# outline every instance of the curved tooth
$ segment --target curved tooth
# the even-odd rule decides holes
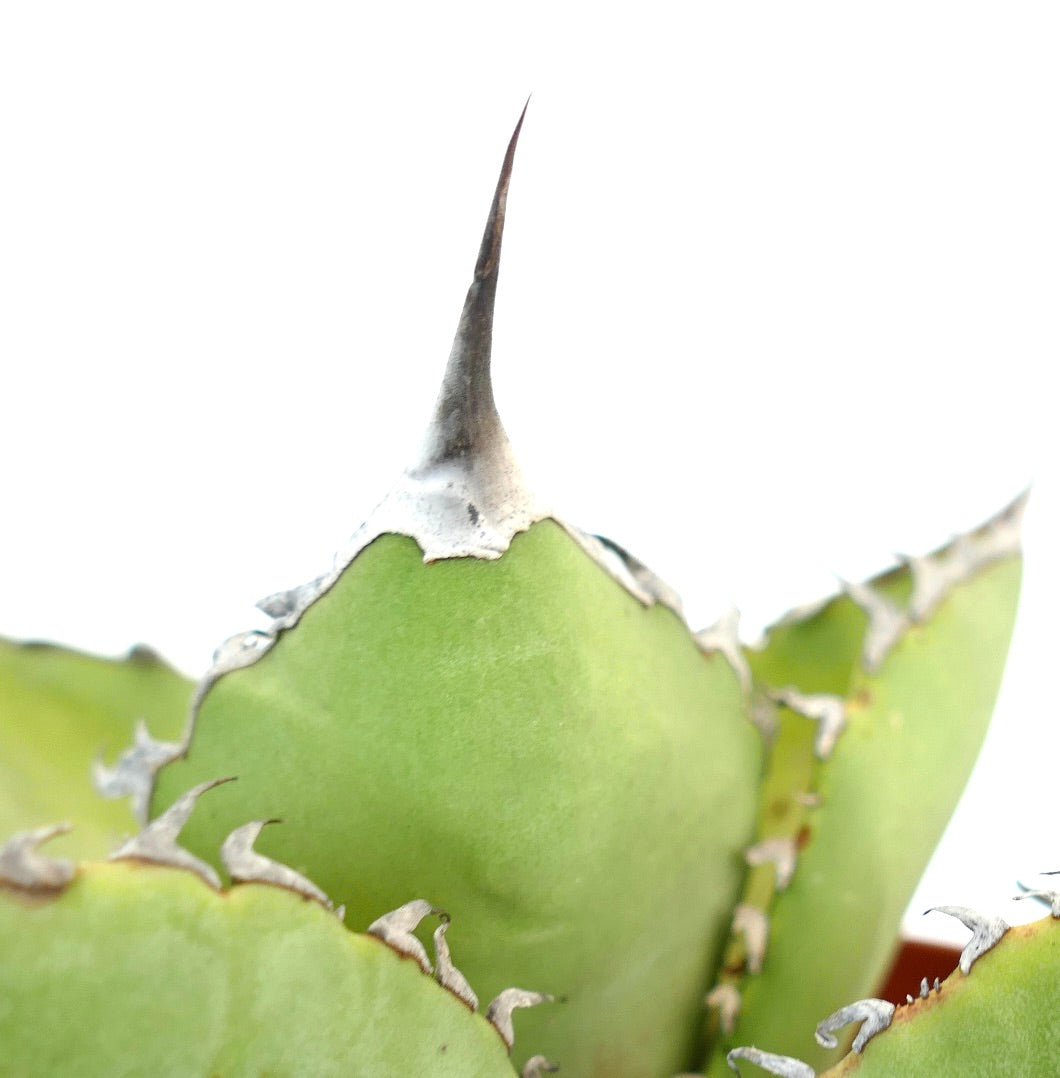
[[[727,1053],[726,1060],[728,1068],[739,1075],[740,1071],[736,1063],[737,1060],[745,1060],[780,1078],[815,1078],[816,1073],[811,1066],[797,1059],[766,1052],[752,1046],[736,1047]]]
[[[297,616],[313,598],[326,578],[326,573],[309,582],[280,592],[270,594],[257,602],[255,606],[274,620],[274,629],[290,627],[287,619]]]
[[[730,983],[719,983],[712,988],[705,998],[706,1006],[718,1009],[720,1028],[723,1034],[732,1035],[742,1007],[742,999],[738,988]]]
[[[334,907],[326,894],[306,877],[288,866],[265,856],[253,849],[253,845],[265,826],[283,821],[275,819],[252,821],[233,830],[223,842],[220,853],[221,861],[232,880],[237,883],[264,883],[287,889],[319,903],[329,910]]]
[[[909,604],[909,614],[914,622],[924,622],[930,618],[954,588],[969,580],[986,565],[1002,556],[1000,551],[991,554],[989,541],[984,547],[972,534],[962,534],[940,552],[924,556],[902,558],[911,573],[913,588]]]
[[[1050,906],[1052,918],[1060,918],[1060,891],[1055,890],[1035,889],[1027,886],[1021,881],[1016,882],[1024,893],[1019,895],[1013,896],[1013,900],[1033,899],[1041,901]]]
[[[745,699],[751,698],[752,678],[750,667],[740,642],[738,630],[740,614],[737,608],[732,607],[713,625],[696,633],[694,638],[700,649],[706,653],[720,652],[736,673]]]
[[[560,1070],[559,1066],[551,1063],[544,1055],[535,1055],[526,1061],[520,1073],[520,1078],[539,1078],[544,1073],[555,1073]]]
[[[843,591],[867,614],[869,620],[862,647],[862,665],[867,673],[876,673],[889,653],[910,625],[910,618],[889,599],[866,583],[853,583],[842,581]]]
[[[97,793],[108,800],[131,796],[133,816],[141,826],[147,825],[150,803],[158,771],[183,753],[185,746],[181,743],[156,740],[150,735],[145,721],[141,717],[134,726],[133,745],[121,754],[113,766],[107,766],[99,756],[92,762],[92,780]]]
[[[955,587],[969,580],[978,572],[993,562],[1018,554],[1021,548],[1021,523],[1028,496],[1026,492],[976,531],[959,535],[946,547],[932,555],[902,558],[911,572],[913,589],[909,604],[910,617],[917,623],[927,620]]]
[[[734,934],[741,934],[745,939],[746,957],[745,964],[748,972],[754,974],[761,972],[768,941],[769,927],[767,916],[762,910],[749,904],[741,903],[735,907],[732,920],[732,930]]]
[[[250,630],[231,635],[214,650],[211,666],[197,684],[190,707],[190,719],[184,735],[184,746],[189,745],[193,738],[198,713],[208,692],[219,679],[227,674],[254,664],[273,647],[277,640],[280,628],[288,628],[297,623],[298,618],[292,612],[286,620],[275,619],[268,631]]]
[[[1008,924],[999,917],[989,917],[967,907],[953,906],[938,906],[924,912],[940,912],[959,919],[973,934],[972,938],[961,953],[959,961],[959,967],[962,973],[967,975],[975,961],[993,947],[1002,938],[1009,928]]]
[[[450,922],[448,914],[442,913],[440,923],[435,930],[433,936],[435,952],[435,979],[465,1002],[473,1012],[477,1010],[478,998],[463,974],[453,965],[446,935]]]
[[[954,587],[970,576],[974,566],[971,542],[966,536],[962,536],[946,551],[932,555],[912,557],[905,556],[901,559],[909,569],[913,586],[909,604],[909,614],[914,622],[922,623],[932,616]]]
[[[917,622],[927,621],[955,587],[969,580],[985,564],[980,546],[972,534],[965,533],[958,536],[944,549],[936,553],[918,557],[902,557],[912,576],[913,589],[909,603],[909,612],[912,619]]]
[[[497,1030],[510,1051],[514,1043],[514,1032],[512,1016],[514,1009],[535,1006],[545,1002],[553,1002],[553,996],[513,987],[504,990],[488,1004],[485,1016]]]
[[[923,977],[920,985],[919,998],[924,999],[928,998],[930,993],[930,986],[927,977]]]
[[[745,850],[745,861],[753,867],[768,863],[775,864],[775,886],[778,891],[786,890],[794,874],[797,860],[797,851],[795,839],[790,836],[774,836],[765,839]]]
[[[992,518],[977,532],[973,532],[971,537],[978,553],[978,568],[1004,558],[1019,554],[1022,547],[1022,520],[1030,495],[1030,490],[1023,492],[998,514]]]
[[[225,777],[201,783],[185,793],[138,834],[128,840],[109,856],[108,861],[138,860],[161,865],[186,869],[198,875],[210,886],[218,890],[222,887],[217,872],[209,865],[178,845],[176,839],[194,808],[196,802],[203,793],[219,785],[232,781],[234,777]]]
[[[853,1042],[853,1050],[860,1054],[869,1039],[890,1025],[896,1006],[888,1001],[873,998],[860,1000],[841,1008],[818,1023],[815,1032],[815,1038],[818,1044],[826,1048],[834,1048],[838,1046],[838,1041],[833,1032],[855,1021],[861,1021],[861,1027]]]
[[[225,639],[214,651],[210,674],[215,676],[251,665],[275,644],[275,634],[261,630],[253,629],[237,633]]]
[[[432,967],[423,944],[412,933],[427,915],[444,913],[422,899],[415,899],[377,919],[367,929],[368,933],[376,936],[401,953],[415,959],[427,975],[432,974]]]
[[[684,617],[682,604],[677,592],[622,546],[604,536],[586,532],[564,520],[553,516],[556,521],[593,561],[645,607],[649,607],[658,604],[668,607],[683,621]]]
[[[840,735],[845,728],[847,722],[845,701],[838,695],[826,693],[804,694],[792,686],[771,693],[774,699],[798,714],[818,723],[818,730],[815,740],[815,755],[823,761],[830,756]]]
[[[56,836],[67,833],[72,829],[70,823],[59,823],[16,833],[9,838],[0,849],[0,883],[11,885],[30,892],[58,892],[67,886],[73,878],[75,871],[73,863],[66,859],[48,857],[37,852],[38,847]]]

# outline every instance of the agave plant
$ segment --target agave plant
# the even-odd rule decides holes
[[[1055,1049],[1059,896],[1045,883],[1026,892],[1053,915],[1023,929],[959,906],[941,907],[973,932],[956,971],[900,1004],[873,998],[892,958],[899,919],[968,775],[989,719],[1012,626],[1020,578],[1019,499],[978,530],[777,622],[760,649],[741,646],[734,614],[698,633],[687,628],[676,594],[622,547],[561,520],[524,483],[494,405],[490,376],[493,307],[517,126],[505,158],[470,289],[421,454],[319,579],[262,600],[272,627],[231,638],[194,688],[144,647],[111,662],[47,646],[7,644],[0,651],[0,825],[12,836],[0,852],[1,1074],[477,1076],[564,1074],[605,1078],[724,1074],[753,1064],[775,1074],[1034,1074]]]

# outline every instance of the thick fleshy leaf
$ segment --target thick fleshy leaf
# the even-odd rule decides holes
[[[136,647],[123,659],[104,659],[49,644],[0,642],[0,835],[35,826],[42,819],[77,819],[79,828],[56,843],[57,850],[83,857],[102,856],[124,835],[138,827],[126,801],[103,801],[92,787],[92,766],[104,750],[109,763],[130,743],[137,720],[144,720],[151,735],[161,740],[178,740],[186,719],[192,685],[147,648]]]
[[[741,949],[729,946],[727,979],[740,990],[740,1014],[718,1038],[709,1074],[726,1075],[725,1052],[736,1044],[754,1044],[822,1066],[838,1056],[817,1046],[805,1051],[805,1029],[846,1001],[873,995],[891,960],[901,916],[967,780],[991,715],[1013,624],[1020,577],[1020,558],[1008,555],[980,565],[965,582],[952,581],[936,609],[919,621],[911,618],[913,583],[905,567],[873,582],[871,592],[836,598],[817,612],[778,625],[763,651],[749,655],[757,685],[780,701],[778,734],[762,802],[760,833],[787,839],[798,861],[788,889],[778,889],[776,864],[753,869],[745,901],[768,913],[768,941],[760,971],[743,976]],[[882,613],[870,622],[862,606],[876,604]],[[900,628],[888,643],[889,625]],[[1004,514],[994,525],[1010,527]],[[938,564],[952,564],[944,550]],[[873,655],[873,640],[886,643]]]
[[[456,559],[426,565],[412,540],[386,535],[364,550],[340,579],[258,663],[216,681],[199,714],[188,760],[164,769],[157,805],[208,776],[239,773],[223,797],[203,804],[185,832],[188,846],[209,858],[226,831],[245,819],[282,816],[289,825],[263,834],[258,848],[305,871],[350,912],[351,923],[367,923],[373,912],[420,893],[463,915],[452,933],[466,975],[485,998],[514,981],[567,998],[564,1004],[525,1015],[526,1044],[577,1074],[669,1074],[688,1064],[699,1006],[742,875],[739,853],[751,832],[759,767],[758,735],[744,717],[739,681],[722,655],[704,656],[678,617],[661,605],[646,609],[592,562],[558,525],[546,520],[518,537],[499,561]]]
[[[968,976],[956,970],[939,988],[897,1009],[888,1028],[870,1040],[860,1054],[852,1053],[822,1078],[856,1075],[860,1078],[892,1078],[897,1075],[924,1075],[933,1078],[1012,1078],[1055,1073],[1057,1061],[1058,1004],[1060,1000],[1060,923],[1052,917],[1032,924],[1010,928],[997,945],[977,960]]]
[[[84,866],[69,887],[56,897],[26,899],[0,886],[0,951],[5,974],[0,983],[0,1073],[9,1074],[153,1077],[160,1075],[299,1076],[370,1078],[391,1074],[491,1078],[512,1078],[514,1073],[499,1032],[411,962],[374,937],[350,933],[322,906],[283,889],[259,884],[240,886],[220,895],[191,872],[129,862]]]

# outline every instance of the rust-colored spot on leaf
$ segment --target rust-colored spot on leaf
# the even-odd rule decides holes
[[[869,708],[873,701],[873,695],[870,689],[866,686],[862,686],[847,702],[847,709],[848,715],[855,712],[863,711]]]

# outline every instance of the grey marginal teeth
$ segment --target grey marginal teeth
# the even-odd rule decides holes
[[[862,664],[867,673],[877,672],[884,660],[910,625],[910,618],[887,598],[868,584],[862,583],[855,584],[843,582],[843,590],[868,616],[869,621],[865,634],[862,651]]]
[[[979,568],[998,560],[1019,554],[1021,550],[1021,540],[1022,520],[1029,497],[1029,491],[1025,491],[977,532],[973,532],[971,537],[977,548],[978,564]]]
[[[1027,499],[1027,495],[1022,495],[976,532],[962,534],[941,551],[925,557],[905,558],[913,579],[913,590],[908,612],[914,621],[923,621],[930,617],[954,587],[966,581],[991,563],[1019,553],[1021,522]]]
[[[676,592],[642,563],[618,544],[604,537],[586,532],[558,518],[552,517],[593,561],[645,607],[659,604],[667,607],[683,620],[683,611],[680,599]]]
[[[726,1060],[729,1069],[740,1075],[736,1060],[745,1060],[780,1078],[815,1078],[816,1073],[811,1066],[797,1059],[766,1052],[752,1046],[736,1047],[727,1053]]]
[[[728,1035],[732,1034],[741,1009],[742,1002],[739,990],[732,983],[719,983],[706,996],[705,1002],[708,1007],[716,1008],[718,1012],[720,1027],[723,1034]]]
[[[1060,891],[1029,888],[1020,881],[1018,885],[1023,890],[1023,894],[1013,896],[1014,900],[1033,899],[1041,901],[1050,906],[1052,918],[1060,918]]]
[[[424,899],[415,899],[377,919],[368,928],[368,933],[374,935],[401,953],[414,958],[426,974],[431,974],[433,969],[423,944],[412,934],[423,919],[429,915],[441,912]]]
[[[545,1002],[552,1002],[553,997],[549,995],[513,987],[506,989],[491,1001],[486,1010],[486,1018],[496,1028],[510,1051],[514,1043],[514,1033],[512,1016],[514,1009],[535,1006]]]
[[[745,941],[746,957],[746,968],[749,973],[756,974],[761,972],[768,940],[768,919],[762,910],[748,904],[742,903],[735,906],[732,922],[732,930],[734,934],[742,935]]]
[[[919,557],[910,557],[903,559],[909,567],[913,583],[913,589],[909,604],[909,614],[914,621],[923,622],[932,616],[954,587],[970,579],[984,564],[978,545],[972,535],[962,535],[940,553]]]
[[[247,882],[264,883],[284,888],[318,902],[328,910],[332,910],[332,903],[325,893],[307,878],[290,867],[254,851],[253,846],[264,826],[282,821],[270,819],[253,821],[233,830],[223,842],[220,853],[222,863],[234,882],[241,883]]]
[[[149,733],[145,721],[141,719],[135,724],[133,746],[122,753],[112,767],[104,764],[100,758],[93,761],[92,770],[93,783],[97,792],[104,798],[113,799],[129,796],[134,817],[141,826],[147,823],[150,801],[158,771],[165,765],[179,757],[185,749],[183,744],[155,740]]]
[[[221,784],[232,781],[232,777],[210,780],[198,785],[185,793],[138,834],[127,841],[109,856],[108,860],[136,860],[189,870],[195,873],[214,889],[220,889],[221,882],[214,868],[178,845],[176,840],[201,794]]]
[[[1009,927],[1005,921],[998,917],[988,917],[966,907],[954,906],[940,906],[932,908],[925,912],[940,912],[959,919],[973,934],[972,938],[961,953],[959,967],[962,973],[967,975],[975,961],[994,946],[1004,935]]]
[[[923,977],[921,982],[918,997],[920,999],[925,999],[929,998],[932,987],[929,983],[927,977]],[[939,979],[937,976],[934,980],[933,987],[936,993],[940,992],[941,988]],[[908,993],[906,997],[907,1003],[911,1003],[915,1002],[914,997]]]
[[[520,1078],[539,1078],[544,1073],[555,1073],[560,1070],[559,1066],[551,1063],[544,1055],[536,1055],[527,1060],[520,1073]]]
[[[325,577],[321,576],[306,584],[267,596],[257,603],[257,607],[276,621],[282,623],[277,628],[286,628],[286,619],[296,615],[308,605],[316,595]]]
[[[819,759],[825,760],[831,755],[836,742],[846,725],[846,709],[844,700],[837,695],[824,693],[812,694],[803,694],[794,688],[790,687],[773,692],[774,699],[798,714],[818,723],[818,729],[815,741],[815,753]]]
[[[955,585],[965,579],[968,574],[962,563],[962,558],[939,554],[916,557],[907,557],[903,559],[909,568],[913,584],[909,607],[910,617],[916,622],[923,622],[930,618]],[[964,546],[959,539],[950,550],[956,551]]]
[[[0,849],[0,882],[32,892],[55,892],[64,888],[73,879],[75,868],[70,860],[48,857],[37,852],[38,847],[52,838],[71,831],[71,824],[61,823],[13,834]]]
[[[435,951],[435,978],[444,987],[448,989],[465,1002],[473,1012],[478,1008],[478,998],[463,974],[453,965],[446,935],[450,922],[448,915],[443,914],[433,936]]]
[[[275,639],[271,634],[258,630],[250,630],[233,635],[223,641],[215,651],[213,657],[213,665],[211,673],[217,674],[241,668],[252,664],[273,645]]]
[[[895,1009],[895,1005],[887,1001],[879,999],[864,999],[841,1008],[817,1024],[814,1037],[821,1046],[830,1049],[838,1046],[838,1041],[833,1032],[857,1020],[862,1023],[852,1045],[854,1051],[860,1054],[869,1039],[890,1025]]]
[[[783,891],[788,887],[795,871],[797,856],[795,840],[789,836],[776,836],[765,839],[745,851],[745,861],[753,867],[768,863],[775,864],[775,877],[777,891]]]
[[[695,640],[700,649],[707,653],[718,652],[722,654],[736,673],[745,697],[750,697],[752,681],[751,671],[739,639],[738,631],[739,611],[733,606],[715,624],[695,634]]]

